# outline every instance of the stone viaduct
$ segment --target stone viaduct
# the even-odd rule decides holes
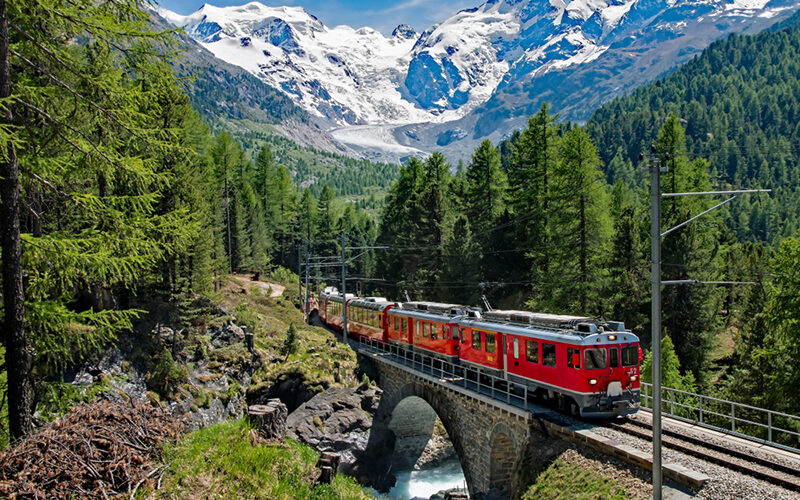
[[[459,457],[471,498],[502,499],[514,497],[518,492],[519,471],[524,463],[526,468],[536,468],[567,447],[566,442],[548,437],[531,413],[458,386],[444,383],[439,379],[416,371],[389,358],[362,349],[359,354],[363,366],[366,361],[383,391],[379,407],[375,415],[367,449],[368,456],[376,458],[373,464],[373,477],[391,478],[391,469],[407,469],[416,462],[432,435],[436,416],[440,418]]]

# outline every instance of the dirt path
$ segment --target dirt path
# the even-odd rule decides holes
[[[249,291],[250,287],[255,286],[264,293],[269,293],[269,296],[274,298],[279,297],[283,294],[285,287],[281,285],[262,281],[253,280],[247,275],[231,275],[232,278],[240,285],[244,288]]]

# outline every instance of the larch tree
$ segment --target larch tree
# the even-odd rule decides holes
[[[605,265],[612,231],[605,180],[599,168],[600,163],[596,148],[588,134],[581,128],[573,128],[564,134],[558,149],[559,160],[551,171],[547,196],[547,217],[548,266],[534,271],[536,278],[532,305],[554,312],[603,315],[604,301],[601,292],[606,275]]]
[[[507,187],[506,175],[501,168],[499,151],[486,139],[480,145],[473,154],[465,175],[466,180],[462,203],[468,216],[473,233],[478,234],[476,239],[482,250],[481,254],[492,254],[494,250],[501,250],[491,245],[497,241],[490,232],[506,208],[505,198]],[[480,261],[480,276],[484,277],[495,271],[494,260],[490,258],[485,258]]]
[[[155,123],[148,113],[162,86],[143,87],[145,80],[165,81],[153,43],[166,40],[166,35],[151,34],[147,26],[148,16],[137,1],[93,2],[89,0],[25,2],[0,0],[0,151],[3,308],[3,341],[6,351],[10,432],[13,440],[32,431],[35,378],[55,373],[113,338],[117,332],[129,329],[138,311],[114,307],[108,302],[116,289],[130,287],[191,238],[195,226],[180,207],[160,206],[163,194],[172,181],[171,160],[177,122]],[[76,292],[89,298],[76,301]]]

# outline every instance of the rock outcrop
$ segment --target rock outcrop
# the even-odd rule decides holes
[[[318,394],[291,413],[287,419],[288,435],[309,445],[321,452],[334,452],[341,456],[340,471],[347,474],[353,471],[354,466],[366,449],[372,424],[372,416],[379,402],[381,391],[376,388],[332,388]]]

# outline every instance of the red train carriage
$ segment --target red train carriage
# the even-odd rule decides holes
[[[391,309],[395,304],[382,297],[369,297],[365,298],[358,298],[348,301],[347,306],[348,334],[358,337],[365,337],[385,342],[388,340],[387,333],[387,310]]]
[[[320,294],[319,309],[320,318],[324,323],[341,332],[343,328],[343,300],[341,294],[334,288],[328,287]],[[353,294],[347,294],[346,298],[348,301],[353,299]]]
[[[459,322],[460,332],[460,344],[459,357],[462,364],[473,366],[484,372],[494,376],[504,377],[505,355],[503,337],[503,332],[498,324],[490,324],[481,319],[480,313],[471,318],[464,318]]]
[[[618,416],[637,412],[640,400],[639,364],[640,360],[639,338],[618,322],[602,322],[595,319],[518,311],[492,311],[484,314],[482,319],[469,322],[472,331],[480,329],[485,333],[497,332],[496,342],[503,342],[505,365],[488,362],[484,364],[495,370],[502,370],[508,380],[526,385],[545,398],[555,398],[559,405],[583,416]],[[481,358],[470,349],[462,350],[462,362],[465,354]]]
[[[423,352],[453,362],[458,362],[458,318],[464,314],[466,308],[460,305],[429,302],[407,302],[394,307],[389,310],[387,325],[389,342],[413,346],[413,350]]]

